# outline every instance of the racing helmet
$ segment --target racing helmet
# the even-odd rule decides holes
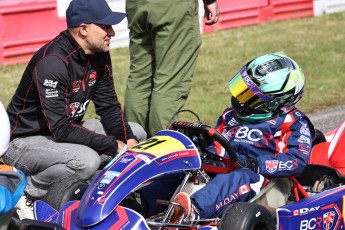
[[[232,94],[231,101],[232,106],[235,112],[235,117],[241,121],[247,123],[256,123],[266,121],[280,116],[289,112],[294,109],[296,104],[303,96],[305,81],[305,77],[302,70],[295,61],[288,57],[282,52],[277,53],[267,54],[259,57],[247,63],[229,82],[228,86],[231,94]]]

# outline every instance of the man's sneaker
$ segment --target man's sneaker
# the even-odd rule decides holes
[[[28,196],[24,191],[24,193],[15,206],[16,207],[16,211],[20,220],[25,219],[34,219],[34,215],[33,208],[34,200],[28,197]]]
[[[191,202],[190,198],[188,194],[184,192],[180,192],[175,196],[174,201],[175,205],[174,206],[174,218],[172,223],[179,223],[182,221],[194,221],[199,219],[199,215],[197,210]]]

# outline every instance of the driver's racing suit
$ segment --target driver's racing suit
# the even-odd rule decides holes
[[[244,202],[249,200],[254,197],[257,193],[269,183],[269,179],[273,177],[286,177],[300,174],[305,169],[312,146],[312,141],[315,135],[314,128],[310,121],[305,114],[296,109],[289,113],[278,118],[256,124],[240,124],[234,117],[234,112],[232,108],[227,108],[219,118],[217,122],[216,128],[230,143],[237,154],[239,159],[248,158],[255,158],[258,163],[258,173],[248,169],[244,168],[233,171],[227,174],[217,174],[205,187],[191,195],[192,202],[199,212],[200,218],[205,218],[220,217],[228,206],[235,202]],[[210,148],[215,153],[222,155],[227,155],[222,147],[216,141]]]
[[[243,202],[248,201],[270,182],[270,178],[275,177],[286,177],[300,174],[304,169],[307,163],[312,146],[312,141],[315,135],[314,127],[305,114],[296,109],[289,113],[278,118],[256,124],[240,124],[234,117],[234,112],[232,108],[227,108],[219,118],[215,128],[228,140],[237,154],[239,159],[250,158],[255,158],[258,163],[258,173],[245,168],[238,169],[226,174],[218,174],[203,188],[191,195],[191,201],[198,210],[200,218],[209,218],[220,217],[228,206],[235,202]],[[162,211],[162,207],[157,207],[156,199],[169,200],[177,187],[182,180],[183,173],[169,173],[149,185],[138,190],[136,196],[146,203],[147,209],[143,215],[148,216],[156,214],[160,211]],[[207,148],[210,152],[226,156],[227,154],[217,141]]]

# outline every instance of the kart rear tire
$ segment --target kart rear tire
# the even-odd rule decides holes
[[[43,200],[44,201],[57,210],[59,210],[62,205],[69,201],[77,200],[81,199],[83,194],[86,190],[89,184],[83,180],[71,178],[67,178],[62,180],[61,180],[54,183],[49,189]]]
[[[237,230],[241,229],[250,230],[275,230],[275,222],[273,217],[267,209],[261,205],[253,203],[238,202],[231,205],[226,209],[222,217],[219,230]]]

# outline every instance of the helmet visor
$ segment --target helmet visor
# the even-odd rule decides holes
[[[260,89],[253,81],[246,71],[246,67],[245,66],[230,80],[228,85],[230,92],[234,98],[236,98],[239,103],[253,109],[262,109],[261,106],[273,100],[272,99],[272,98],[264,94]]]

